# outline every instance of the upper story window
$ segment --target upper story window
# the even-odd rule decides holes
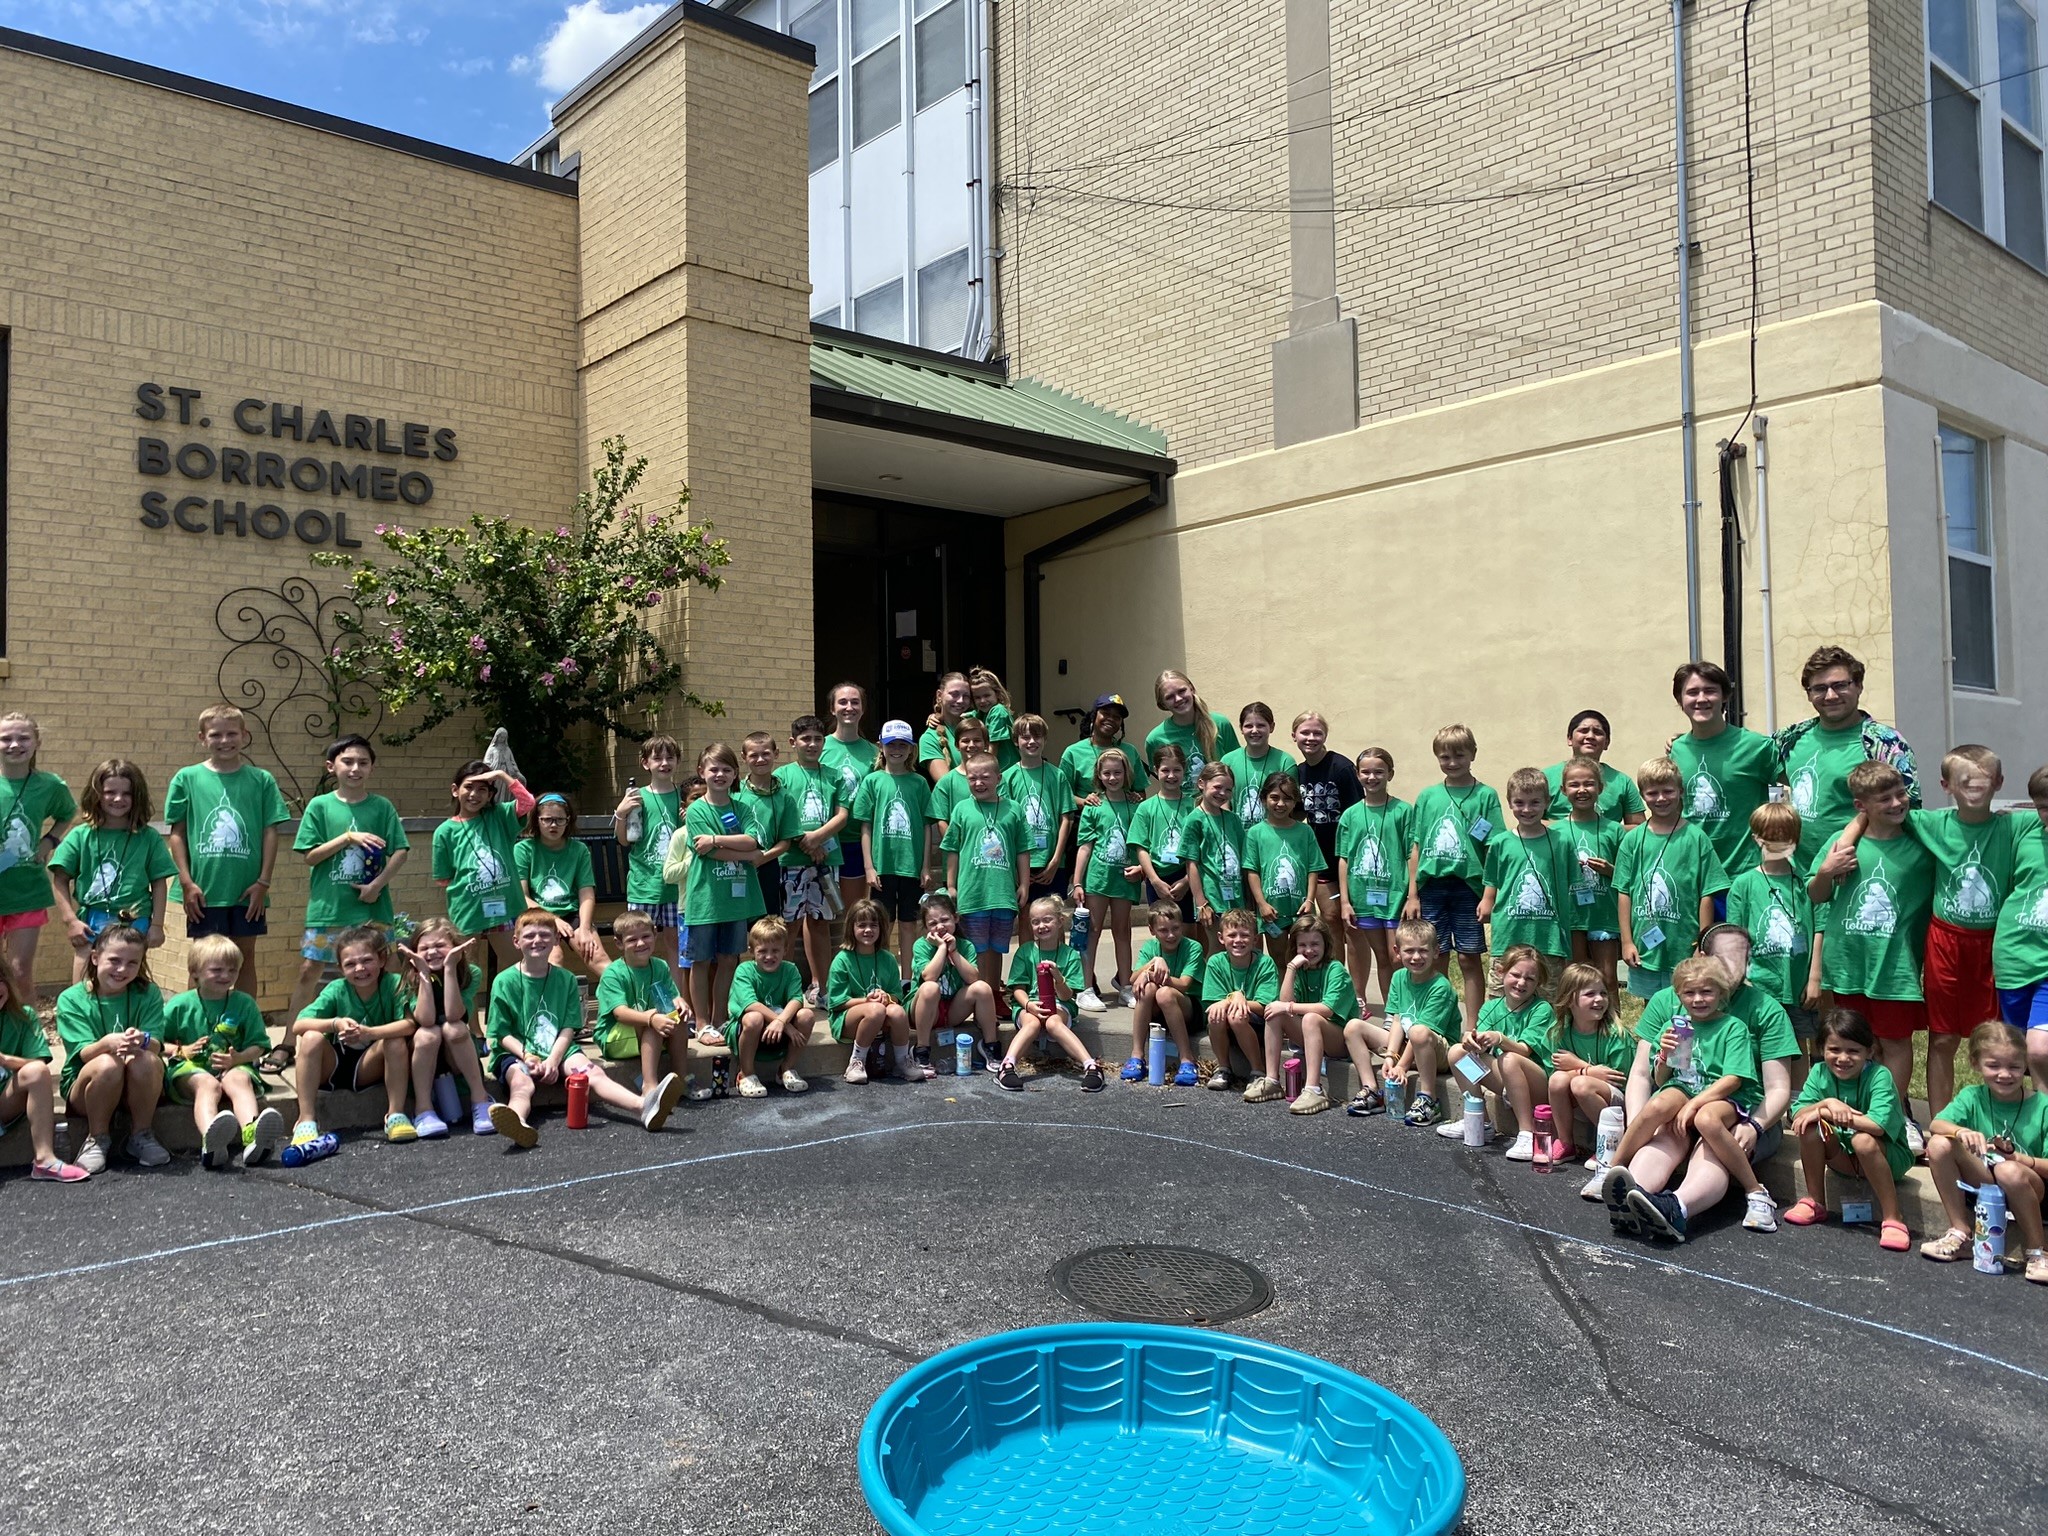
[[[2048,271],[2048,184],[2045,180],[2040,77],[2040,12],[2045,0],[1926,0],[1931,199],[2035,266]]]
[[[1954,686],[1995,691],[1998,682],[1995,598],[1995,562],[1989,477],[1989,443],[1969,433],[1943,424],[1939,429],[1942,509],[1947,532],[1947,579],[1949,584],[1950,634]]]

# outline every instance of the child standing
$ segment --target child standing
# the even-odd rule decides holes
[[[1538,951],[1528,944],[1515,944],[1500,955],[1502,996],[1485,1003],[1475,1028],[1447,1053],[1452,1067],[1470,1057],[1487,1068],[1480,1083],[1507,1099],[1517,1120],[1518,1132],[1504,1154],[1509,1161],[1533,1161],[1533,1105],[1548,1101],[1550,1076],[1555,1061],[1551,1040],[1556,1015],[1539,994],[1544,965]],[[1439,1136],[1463,1137],[1462,1124],[1448,1120],[1437,1128]],[[1560,1130],[1566,1144],[1556,1152],[1560,1161],[1571,1156],[1569,1120]]]
[[[1993,1182],[2004,1192],[2011,1221],[2021,1230],[2028,1281],[2048,1285],[2048,1238],[2044,1238],[2042,1203],[2048,1175],[2048,1094],[2027,1091],[2027,1045],[2019,1028],[2002,1021],[1986,1021],[1970,1036],[1970,1060],[1982,1080],[1964,1090],[1934,1116],[1929,1131],[1926,1156],[1948,1221],[1947,1231],[1921,1245],[1922,1256],[1941,1262],[1957,1261],[1969,1252],[1974,1223],[1958,1184],[1961,1179],[1978,1188]]]
[[[689,1070],[687,1047],[694,1021],[665,960],[655,954],[659,934],[649,914],[629,911],[614,921],[614,934],[620,944],[620,957],[605,968],[597,987],[597,1041],[605,1061],[637,1061],[642,1085],[664,1081],[660,1069],[663,1052],[667,1051],[672,1075],[687,1077]]]
[[[9,971],[0,960],[0,1124],[11,1125],[17,1118],[27,1118],[32,1150],[31,1181],[79,1182],[91,1177],[88,1169],[59,1157],[55,1141],[55,1080],[50,1068],[50,1047],[33,1012],[26,1006]]]
[[[162,945],[169,878],[176,871],[162,837],[149,824],[154,812],[149,787],[139,767],[123,757],[102,761],[89,775],[80,797],[81,821],[69,830],[49,860],[54,900],[74,952],[73,983],[83,979],[87,949],[98,933],[120,921],[138,929],[152,948]]]
[[[1066,860],[1069,842],[1074,834],[1073,792],[1062,766],[1045,761],[1048,723],[1038,714],[1026,714],[1014,720],[1014,762],[1002,771],[999,783],[1000,797],[1017,808],[1024,821],[1030,852],[1032,890],[1039,894],[1059,894],[1067,889]],[[1125,757],[1127,782],[1129,759]]]
[[[923,932],[913,947],[910,983],[912,987],[910,1016],[917,1042],[913,1048],[914,1075],[929,1081],[937,1075],[931,1054],[934,1027],[952,1031],[972,1020],[986,1070],[997,1071],[1002,1059],[999,1024],[996,1017],[996,994],[980,976],[974,945],[956,935],[957,910],[952,896],[937,891],[925,901],[921,915]]]
[[[956,766],[941,777],[931,790],[931,813],[942,837],[956,803],[971,796],[962,767]],[[986,753],[992,756],[985,725],[977,718],[969,715],[950,733],[963,762],[970,757]]]
[[[748,934],[749,958],[740,964],[733,978],[725,1042],[734,1055],[737,1091],[745,1098],[764,1098],[767,1091],[756,1072],[757,1063],[782,1061],[781,1086],[791,1095],[806,1092],[810,1084],[794,1069],[795,1055],[808,1043],[816,1015],[804,999],[801,981],[794,966],[786,962],[790,934],[785,921],[767,916],[753,924]]]
[[[333,944],[341,931],[367,923],[390,933],[394,914],[388,885],[409,856],[409,841],[393,803],[367,788],[376,762],[373,745],[361,735],[346,735],[329,745],[325,759],[336,788],[308,802],[293,847],[304,856],[309,867],[307,910],[300,971],[288,1012],[293,1018],[319,990],[329,967],[337,963]]]
[[[341,977],[327,984],[293,1022],[297,1061],[295,1077],[298,1120],[291,1133],[294,1145],[305,1145],[318,1137],[317,1096],[321,1088],[362,1091],[382,1082],[388,1105],[383,1127],[387,1143],[406,1143],[418,1139],[417,1129],[404,1112],[417,1028],[397,977],[386,969],[387,943],[379,929],[363,927],[344,931],[335,942]],[[438,1062],[440,1042],[438,1034],[417,1048]]]
[[[879,765],[878,744],[864,739],[859,732],[866,706],[865,690],[857,683],[841,682],[829,690],[827,703],[834,726],[821,755],[822,765],[839,775],[846,805],[854,805],[863,779]],[[865,855],[858,841],[850,837],[843,841],[840,886],[842,904],[848,906],[868,895]]]
[[[776,775],[794,809],[794,821],[785,828],[793,840],[781,858],[782,917],[799,934],[811,980],[805,1001],[814,1008],[820,1005],[831,960],[830,927],[844,910],[838,898],[842,857],[839,836],[850,820],[850,800],[837,773],[821,765],[827,728],[816,715],[804,715],[792,721],[790,739],[795,760],[777,770]]]
[[[1151,904],[1147,920],[1151,936],[1139,947],[1133,979],[1132,1054],[1121,1071],[1122,1080],[1133,1083],[1146,1077],[1150,1030],[1155,1022],[1164,1028],[1178,1055],[1179,1066],[1173,1079],[1174,1086],[1193,1087],[1198,1081],[1190,1040],[1190,1030],[1200,1004],[1201,947],[1186,935],[1179,906],[1170,900]]]
[[[689,981],[692,1007],[704,1043],[722,1043],[724,1036],[717,1023],[728,1017],[728,992],[746,944],[748,925],[767,912],[753,866],[763,847],[754,813],[733,796],[739,760],[728,744],[713,741],[701,751],[696,770],[705,783],[705,796],[685,808],[684,828],[692,837],[692,852],[681,916],[688,938]]]
[[[1726,900],[1727,921],[1751,934],[1751,952],[1746,978],[1785,1009],[1803,1049],[1812,1053],[1817,1045],[1820,983],[1820,943],[1815,931],[1815,914],[1806,883],[1792,868],[1801,835],[1798,813],[1787,803],[1766,801],[1750,813],[1749,833],[1756,850],[1745,869],[1731,881]]]
[[[1391,752],[1382,747],[1369,747],[1359,754],[1354,765],[1361,798],[1342,812],[1337,826],[1335,870],[1348,967],[1361,1005],[1368,1001],[1376,971],[1379,997],[1384,1004],[1396,970],[1390,939],[1414,890],[1415,857],[1412,851],[1411,805],[1389,795],[1388,787],[1395,772]]]
[[[245,957],[238,988],[254,995],[256,940],[267,932],[266,913],[278,840],[277,828],[291,817],[272,774],[243,760],[250,736],[241,710],[216,704],[200,712],[199,735],[208,755],[201,763],[178,770],[169,785],[164,813],[170,828],[168,846],[178,878],[188,939],[219,933],[234,939]],[[5,722],[0,720],[0,757],[5,755]]]
[[[285,1137],[284,1120],[276,1109],[261,1106],[262,1082],[256,1065],[269,1046],[267,1028],[252,996],[234,989],[243,961],[234,940],[216,935],[190,941],[186,958],[191,989],[172,998],[164,1008],[166,1091],[173,1103],[190,1103],[202,1144],[201,1167],[219,1170],[231,1163],[244,1168],[262,1163]]]
[[[1290,773],[1275,771],[1262,785],[1263,814],[1245,833],[1243,873],[1247,894],[1259,917],[1270,955],[1278,966],[1297,951],[1290,930],[1297,914],[1318,912],[1316,897],[1324,861],[1313,831],[1300,820],[1300,789]]]
[[[35,954],[53,901],[51,882],[44,861],[59,844],[78,807],[63,779],[36,768],[40,729],[25,713],[0,714],[0,934],[5,936],[6,956],[16,975],[33,979]]]
[[[1279,995],[1279,973],[1271,958],[1258,944],[1258,922],[1253,913],[1233,907],[1216,918],[1219,951],[1210,957],[1203,972],[1201,994],[1206,1003],[1205,1022],[1217,1066],[1205,1086],[1216,1092],[1230,1088],[1229,1068],[1233,1041],[1256,1072],[1265,1055],[1262,1033],[1265,1010]],[[1210,782],[1228,784],[1227,772],[1215,765],[1223,777]],[[1221,814],[1236,819],[1226,808]]]
[[[904,981],[895,956],[888,951],[888,917],[879,903],[863,899],[847,912],[847,935],[832,963],[827,990],[832,1039],[853,1046],[844,1078],[850,1084],[865,1084],[871,1076],[869,1052],[883,1046],[893,1051],[893,1063],[898,1075],[910,1076],[913,1061],[909,1044],[909,1018],[902,1001]]]
[[[1160,747],[1175,745],[1186,755],[1189,775],[1198,781],[1201,770],[1240,746],[1235,731],[1226,716],[1209,709],[1185,673],[1167,668],[1155,679],[1155,702],[1168,716],[1148,733],[1145,742],[1147,765],[1156,764]]]
[[[751,859],[754,877],[760,892],[764,913],[779,913],[782,906],[779,861],[794,837],[795,809],[776,774],[779,751],[771,733],[756,730],[743,737],[741,752],[746,771],[732,793],[752,822],[760,844]]]
[[[1032,941],[1016,947],[1006,979],[1017,1028],[995,1075],[1000,1088],[1022,1092],[1024,1087],[1016,1062],[1042,1032],[1082,1069],[1081,1091],[1092,1094],[1104,1088],[1103,1069],[1073,1031],[1074,1001],[1082,976],[1080,955],[1064,940],[1070,922],[1067,908],[1057,897],[1040,897],[1027,909]],[[1054,998],[1049,1008],[1043,995],[1043,985],[1048,982]]]
[[[1645,817],[1645,808],[1636,786],[1626,774],[1600,761],[1611,744],[1611,726],[1605,714],[1596,709],[1583,709],[1572,716],[1567,728],[1566,741],[1571,750],[1566,759],[1543,770],[1548,798],[1546,817],[1560,820],[1570,813],[1571,803],[1564,793],[1562,783],[1564,768],[1582,758],[1591,762],[1600,781],[1594,804],[1597,817],[1624,827],[1638,825]]]
[[[1019,762],[1019,750],[1014,740],[1014,720],[1008,692],[999,676],[986,667],[969,667],[967,675],[973,705],[987,730],[989,747],[1004,772]]]
[[[144,936],[123,923],[104,929],[89,949],[86,979],[59,995],[55,1020],[65,1056],[58,1087],[72,1114],[84,1119],[88,1131],[74,1161],[90,1175],[106,1168],[113,1115],[125,1106],[132,1128],[124,1151],[142,1167],[159,1167],[170,1161],[152,1129],[164,1082],[162,995],[148,977]]]
[[[1900,1097],[1890,1073],[1874,1060],[1877,1041],[1867,1022],[1850,1010],[1835,1008],[1825,1016],[1821,1040],[1822,1061],[1811,1068],[1801,1092],[1791,1105],[1791,1129],[1798,1138],[1807,1194],[1784,1213],[1783,1220],[1797,1227],[1825,1223],[1830,1212],[1821,1198],[1828,1170],[1868,1181],[1881,1217],[1880,1248],[1903,1253],[1911,1245],[1895,1182],[1913,1166],[1914,1156],[1906,1145]]]
[[[1629,966],[1628,991],[1647,1000],[1670,984],[1675,961],[1689,953],[1699,933],[1713,921],[1713,897],[1727,888],[1728,879],[1704,832],[1679,816],[1680,783],[1677,768],[1667,757],[1647,761],[1638,774],[1638,785],[1648,812],[1648,822],[1625,833],[1616,860],[1614,875],[1623,959]]]
[[[1482,957],[1486,938],[1477,912],[1484,876],[1483,859],[1488,841],[1502,825],[1503,811],[1496,792],[1474,779],[1471,770],[1477,752],[1475,735],[1460,723],[1438,730],[1431,745],[1444,779],[1423,790],[1413,808],[1410,851],[1415,861],[1416,885],[1403,910],[1404,918],[1428,921],[1436,931],[1448,975],[1448,957],[1455,952],[1462,978],[1463,1007],[1467,1028],[1474,1024],[1486,990]]]
[[[479,941],[464,938],[446,917],[429,917],[418,926],[411,946],[397,947],[414,989],[411,1014],[415,1027],[412,1074],[416,1108],[415,1133],[423,1140],[445,1136],[459,1108],[452,1077],[442,1076],[450,1067],[463,1078],[470,1095],[472,1133],[476,1135],[492,1135],[489,1095],[480,1063],[488,1047],[481,1034],[482,1021],[475,1002],[482,975],[465,956]],[[426,1048],[438,1040],[438,1049]]]
[[[432,877],[443,888],[450,918],[465,937],[485,936],[487,947],[479,956],[508,966],[515,961],[510,924],[520,897],[515,848],[524,818],[535,802],[523,784],[479,759],[460,764],[450,784],[455,813],[434,830],[432,842]]]
[[[627,909],[648,914],[660,932],[671,932],[678,926],[677,888],[665,881],[664,868],[669,844],[682,818],[681,796],[675,778],[681,759],[680,745],[672,736],[656,733],[641,743],[639,761],[648,783],[627,790],[613,811],[613,835],[625,852]]]
[[[1099,755],[1094,768],[1094,794],[1081,815],[1075,873],[1090,918],[1082,961],[1084,984],[1077,1003],[1081,1011],[1098,1014],[1106,1011],[1106,1003],[1095,982],[1095,952],[1105,927],[1110,931],[1116,968],[1114,993],[1121,1007],[1135,1006],[1132,987],[1131,904],[1141,896],[1142,869],[1128,843],[1136,806],[1131,793],[1131,760],[1121,748],[1111,748]]]
[[[971,686],[963,673],[951,672],[941,677],[937,685],[931,721],[919,739],[917,753],[918,766],[934,786],[948,772],[962,764],[963,757],[954,734],[972,709]]]
[[[965,766],[972,798],[958,806],[940,845],[946,856],[946,884],[960,906],[962,934],[976,949],[981,977],[993,993],[1002,983],[1004,957],[1010,948],[1017,913],[1029,905],[1029,869],[1028,836],[1020,814],[997,796],[998,768],[993,756],[982,754],[969,759]]]
[[[1301,1047],[1305,1085],[1288,1105],[1292,1114],[1311,1115],[1331,1107],[1323,1081],[1325,1056],[1345,1049],[1345,1028],[1360,1012],[1349,973],[1337,955],[1334,937],[1317,911],[1307,907],[1290,923],[1289,934],[1294,950],[1281,972],[1277,997],[1266,1008],[1264,1072],[1245,1089],[1246,1102],[1262,1102],[1284,1095],[1284,1049],[1290,1042]]]
[[[1993,944],[1994,981],[1999,991],[2001,1018],[2025,1034],[2029,1068],[2037,1083],[2048,1082],[2048,765],[2034,771],[2026,784],[2034,813],[2016,813],[2005,818],[2012,848],[2013,888],[2001,908]]]
[[[1233,786],[1229,771],[1220,763],[1209,763],[1196,776],[1196,807],[1184,815],[1180,831],[1180,854],[1186,866],[1194,905],[1198,939],[1205,943],[1220,913],[1241,908],[1243,901],[1243,825],[1231,809]]]
[[[1559,788],[1570,814],[1558,830],[1568,842],[1572,856],[1570,932],[1573,959],[1594,965],[1601,973],[1610,996],[1617,993],[1620,940],[1618,907],[1612,878],[1624,830],[1621,823],[1598,813],[1601,764],[1576,760],[1562,766]]]
[[[1066,777],[1071,795],[1076,802],[1083,802],[1093,794],[1093,773],[1095,762],[1101,753],[1112,748],[1122,748],[1132,767],[1133,791],[1142,794],[1148,781],[1147,766],[1140,753],[1125,744],[1125,727],[1128,716],[1127,706],[1119,694],[1109,693],[1097,697],[1089,712],[1081,739],[1068,746],[1060,757],[1059,767]]]
[[[1508,779],[1508,808],[1514,823],[1509,833],[1488,838],[1482,862],[1484,886],[1477,913],[1479,921],[1491,924],[1491,947],[1501,956],[1518,947],[1532,948],[1539,957],[1539,991],[1571,960],[1570,917],[1564,900],[1577,864],[1571,838],[1544,825],[1551,791],[1541,769],[1521,768]]]
[[[1243,745],[1224,754],[1222,761],[1231,771],[1235,794],[1234,810],[1247,831],[1265,817],[1264,797],[1267,780],[1276,773],[1292,776],[1297,766],[1295,759],[1285,751],[1270,748],[1269,741],[1277,722],[1269,705],[1255,700],[1240,711],[1239,724]]]
[[[1183,796],[1185,756],[1178,747],[1167,746],[1160,750],[1152,794],[1141,802],[1133,816],[1127,842],[1135,852],[1148,898],[1154,904],[1172,904],[1185,924],[1194,922],[1195,909],[1191,875],[1181,860],[1180,830],[1186,808]]]
[[[557,941],[550,963],[565,966],[573,953],[590,976],[600,978],[610,961],[595,928],[596,891],[593,861],[588,845],[570,835],[576,820],[575,808],[563,793],[549,792],[537,797],[526,819],[527,834],[514,848],[514,862],[525,907],[546,910],[556,919]],[[658,923],[655,914],[642,912]]]
[[[882,725],[880,770],[864,774],[851,808],[852,822],[858,826],[865,892],[880,903],[897,928],[900,963],[908,970],[914,923],[932,871],[928,783],[910,764],[913,736],[908,722],[893,719]]]
[[[1309,710],[1296,715],[1290,732],[1301,757],[1294,774],[1302,793],[1303,819],[1315,834],[1328,871],[1338,868],[1338,832],[1342,814],[1362,799],[1362,788],[1352,760],[1328,750],[1329,723],[1320,712]],[[1334,880],[1323,883],[1320,899],[1325,922],[1338,937],[1340,956],[1346,948],[1345,937],[1350,925],[1341,916],[1341,891]]]

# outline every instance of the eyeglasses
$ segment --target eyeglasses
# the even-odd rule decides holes
[[[1838,694],[1846,695],[1858,689],[1860,685],[1852,681],[1822,682],[1809,685],[1806,690],[1807,694],[1812,697],[1830,696]]]

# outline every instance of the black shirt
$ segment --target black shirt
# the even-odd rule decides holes
[[[1303,802],[1303,819],[1311,827],[1326,861],[1331,880],[1335,878],[1337,824],[1344,810],[1363,799],[1363,793],[1353,763],[1340,753],[1329,750],[1317,764],[1300,763],[1295,771]]]

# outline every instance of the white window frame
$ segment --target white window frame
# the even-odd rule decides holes
[[[1996,694],[2003,676],[2001,615],[1998,595],[1992,441],[1970,428],[1943,421],[1937,429],[1941,452],[1937,463],[1944,563],[1940,574],[1948,599],[1944,605],[1949,632],[1945,643],[1952,658],[1956,650],[1956,621],[1953,608],[1951,565],[1957,561],[1986,570],[1991,642],[1991,680],[1951,683],[1959,691]],[[1965,439],[1975,447],[1977,503],[1972,512],[1982,551],[1958,547],[1951,538],[1954,519],[1947,497],[1946,465],[1951,437]]]
[[[2009,130],[2043,153],[2037,173],[2043,180],[2043,206],[2048,209],[2048,143],[2007,114],[2005,107],[2006,83],[2000,80],[1997,25],[1998,0],[1964,0],[1971,10],[1974,81],[1958,78],[1955,66],[1934,53],[1928,0],[1923,0],[1923,80],[1927,70],[1938,70],[1959,92],[1978,102],[1977,126],[1980,191],[1984,221],[1980,232],[2037,270],[2048,271],[2030,256],[2014,249],[2007,241],[2005,209],[2003,134]],[[2012,0],[2033,22],[2036,65],[2042,61],[2044,12],[2048,12],[2048,0]],[[1927,105],[1926,185],[1929,202],[1934,202],[1934,146],[1933,101]],[[2011,82],[2011,90],[2033,89],[2039,122],[2042,102],[2042,72],[2038,67],[2026,80]],[[1963,223],[1969,221],[1946,204],[1935,203]]]

